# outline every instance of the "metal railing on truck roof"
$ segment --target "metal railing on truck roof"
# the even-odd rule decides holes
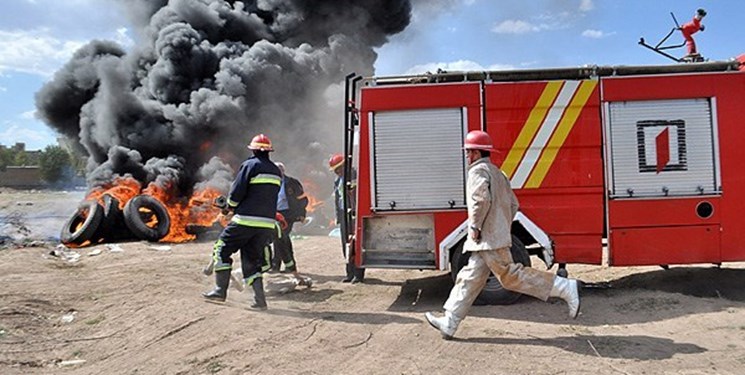
[[[412,75],[368,77],[363,80],[362,86],[370,86],[416,84],[480,81],[493,82],[529,81],[548,80],[578,80],[609,76],[622,76],[683,73],[737,71],[740,66],[740,62],[734,59],[729,61],[706,62],[679,64],[635,66],[599,66],[595,65],[579,67],[511,70],[481,71],[451,72],[443,71],[435,73]]]

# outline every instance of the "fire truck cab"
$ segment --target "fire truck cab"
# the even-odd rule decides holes
[[[467,228],[465,189],[467,163],[461,146],[467,131],[486,130],[491,136],[498,151],[490,156],[508,177],[521,205],[513,226],[513,259],[530,266],[529,254],[539,256],[549,267],[558,262],[561,275],[567,263],[603,264],[605,245],[608,265],[617,266],[715,263],[745,260],[745,231],[741,230],[745,201],[745,175],[738,165],[745,160],[745,118],[742,107],[745,102],[745,64],[736,60],[659,66],[617,66],[481,72],[462,72],[392,77],[348,77],[345,134],[346,176],[357,175],[355,199],[345,200],[351,230],[348,246],[353,249],[358,267],[450,270],[454,276],[469,256],[461,251]],[[517,297],[492,279],[482,295],[484,303],[509,303]]]

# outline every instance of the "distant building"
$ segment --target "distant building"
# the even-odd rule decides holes
[[[6,187],[20,189],[26,189],[43,188],[47,186],[41,177],[41,172],[39,166],[7,166],[4,171],[0,170],[0,187]]]

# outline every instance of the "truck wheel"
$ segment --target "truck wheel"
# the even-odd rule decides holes
[[[514,303],[520,298],[521,294],[516,292],[510,291],[504,288],[495,276],[491,273],[484,288],[474,302],[474,305],[505,305]],[[516,237],[512,235],[512,243],[511,252],[514,263],[520,263],[529,268],[531,264],[529,255],[523,243]],[[463,253],[462,250],[463,243],[460,243],[454,250],[453,256],[451,258],[451,273],[454,283],[460,269],[466,265],[471,253]]]
[[[146,195],[138,195],[128,201],[124,208],[123,212],[125,224],[136,237],[142,240],[146,240],[152,242],[156,242],[168,234],[170,227],[170,217],[164,205],[152,196]]]
[[[81,245],[92,240],[102,221],[103,217],[103,208],[95,201],[84,201],[72,216],[66,222],[62,229],[60,237],[60,241],[64,244]]]

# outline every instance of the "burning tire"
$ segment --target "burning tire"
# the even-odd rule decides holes
[[[152,196],[146,195],[139,195],[129,200],[125,206],[123,212],[125,224],[136,237],[142,240],[146,240],[152,242],[156,242],[164,237],[168,234],[170,226],[170,217],[164,205]]]
[[[69,218],[63,227],[61,234],[60,239],[63,244],[82,245],[95,239],[94,237],[102,222],[103,216],[103,207],[95,201],[85,201],[79,207],[73,216]]]
[[[522,294],[505,289],[494,275],[490,274],[486,284],[477,298],[474,302],[474,305],[506,305],[514,303],[519,299]],[[526,250],[524,245],[518,238],[513,235],[512,242],[511,253],[514,263],[520,263],[526,267],[530,267],[531,263],[529,255]],[[451,268],[452,276],[454,281],[460,269],[466,265],[470,256],[470,252],[466,253],[461,252],[463,244],[461,243],[455,250],[451,258]]]
[[[98,239],[109,242],[126,239],[132,237],[131,233],[124,223],[123,211],[119,206],[121,201],[109,194],[104,194],[102,198],[103,218],[97,234]]]

